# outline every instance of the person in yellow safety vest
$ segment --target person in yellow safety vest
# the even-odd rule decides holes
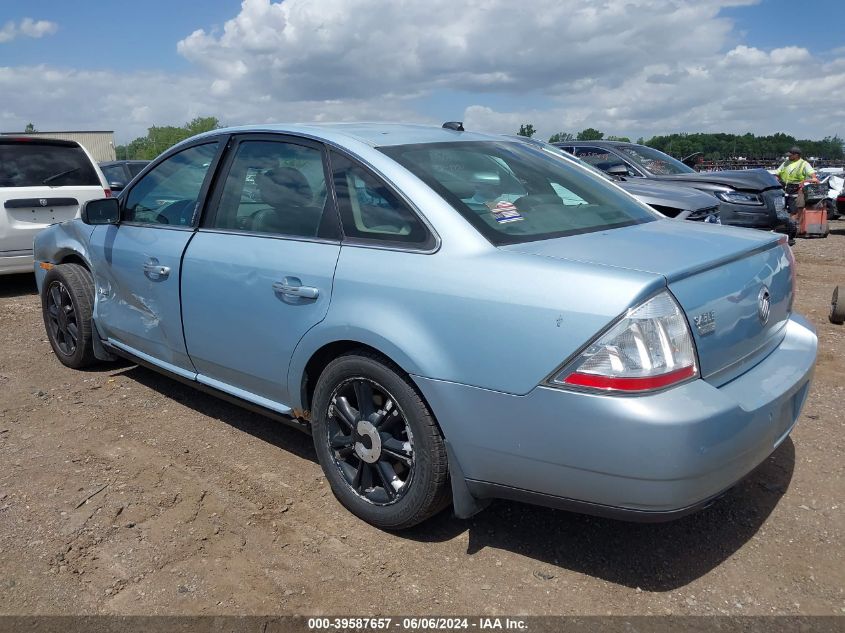
[[[801,149],[795,145],[789,151],[789,156],[778,168],[776,175],[783,184],[787,195],[787,209],[789,216],[787,223],[787,232],[789,245],[793,245],[798,228],[794,217],[799,211],[797,204],[797,194],[800,188],[800,184],[807,180],[817,181],[815,171],[809,163],[801,157]]]

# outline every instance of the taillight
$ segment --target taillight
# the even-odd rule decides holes
[[[664,291],[639,306],[631,309],[608,331],[587,347],[582,354],[551,379],[550,383],[555,386],[568,386],[612,392],[638,393],[663,389],[698,376],[695,348],[686,318],[675,300],[668,291]]]
[[[111,198],[113,194],[112,193],[111,189],[105,187],[104,192],[106,198]]]

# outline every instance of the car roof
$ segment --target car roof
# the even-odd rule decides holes
[[[259,132],[286,133],[307,136],[343,146],[350,140],[361,142],[374,147],[410,144],[468,141],[503,141],[501,136],[466,131],[462,132],[430,125],[370,122],[352,123],[271,124],[265,125],[251,125],[218,129],[200,136],[231,133]]]

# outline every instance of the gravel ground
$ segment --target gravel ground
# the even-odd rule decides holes
[[[845,614],[845,567],[843,563],[845,328],[828,323],[827,312],[833,285],[845,285],[845,222],[839,221],[828,239],[798,241],[798,308],[819,328],[820,352],[815,381],[801,420],[792,435],[758,471],[705,511],[669,524],[645,525],[606,520],[500,501],[470,521],[455,520],[448,511],[405,534],[383,533],[357,520],[335,501],[320,471],[309,437],[132,365],[110,365],[83,372],[66,369],[55,359],[46,340],[31,274],[0,279],[0,614],[591,614]]]

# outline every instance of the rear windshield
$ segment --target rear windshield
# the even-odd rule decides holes
[[[482,141],[407,145],[378,148],[415,174],[435,190],[469,221],[480,232],[495,245],[519,243],[632,225],[657,219],[654,212],[607,182],[604,178],[525,143],[506,141]]]
[[[56,186],[85,186],[101,184],[91,162],[81,147],[33,142],[19,142],[0,142],[0,187]]]

